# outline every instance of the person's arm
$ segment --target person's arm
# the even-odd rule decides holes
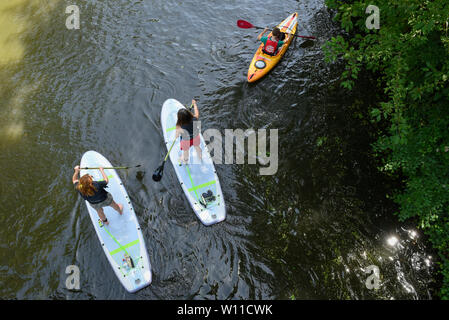
[[[99,169],[102,175],[104,180],[106,183],[107,185],[109,182],[107,175],[105,173],[103,168],[101,166]]]
[[[193,98],[192,103],[194,107],[194,118],[195,116],[198,120],[199,118],[199,112],[196,101]]]
[[[79,182],[79,176],[80,168],[78,164],[75,168],[74,166],[74,173],[72,177],[72,183],[74,184],[78,182]]]
[[[257,39],[259,40],[257,41],[260,41],[262,37],[268,30],[268,28],[265,28],[259,35]]]

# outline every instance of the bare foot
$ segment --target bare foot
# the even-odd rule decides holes
[[[184,165],[188,164],[188,159],[185,159],[182,155],[181,158],[180,156],[178,160],[181,166],[183,163]]]
[[[123,205],[122,204],[118,204],[118,206],[120,210],[119,214],[122,215],[123,213]]]

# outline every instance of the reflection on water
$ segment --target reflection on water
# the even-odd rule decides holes
[[[51,1],[35,0],[16,0],[12,1],[0,1],[0,77],[1,81],[0,92],[2,98],[0,112],[0,146],[6,143],[17,143],[24,134],[25,129],[24,108],[32,106],[32,101],[31,97],[40,86],[40,79],[35,79],[29,81],[21,70],[20,66],[27,57],[26,46],[27,48],[27,36],[32,30],[36,29],[36,20],[40,23],[48,20],[51,13],[57,6],[60,1],[58,0]]]
[[[39,23],[44,22],[48,22],[53,12],[60,4],[62,0],[54,0],[50,1],[44,0],[13,0],[9,1],[0,1],[0,66],[17,63],[21,62],[25,57],[26,53],[26,45],[24,42],[26,34],[37,27],[36,21]]]
[[[398,241],[398,239],[394,236],[390,236],[392,237],[388,238],[387,242],[389,246],[393,247],[397,245]]]
[[[0,65],[18,62],[24,57],[24,47],[19,37],[19,35],[24,33],[29,26],[27,23],[26,15],[22,16],[22,10],[24,5],[28,5],[32,1],[26,0],[19,0],[15,1],[4,1],[0,2],[0,30],[3,30],[0,33]]]
[[[361,79],[358,89],[350,95],[335,87],[341,71],[339,65],[325,65],[320,46],[338,31],[322,0],[302,2],[290,0],[271,3],[270,14],[255,0],[225,3],[213,0],[198,6],[195,2],[120,0],[79,2],[81,14],[81,29],[73,32],[65,28],[65,8],[71,1],[1,1],[0,8],[0,168],[1,225],[0,264],[1,297],[24,299],[291,299],[430,299],[432,294],[434,261],[420,231],[397,221],[392,215],[396,207],[383,196],[396,185],[377,171],[377,164],[370,155],[370,124],[362,123],[357,116],[372,99],[370,83]],[[275,176],[259,176],[259,165],[216,165],[227,206],[227,221],[212,227],[204,227],[196,218],[182,192],[173,169],[166,165],[162,182],[154,183],[150,173],[158,166],[166,151],[161,134],[160,115],[162,103],[170,97],[184,102],[198,97],[203,129],[279,129],[279,169]],[[132,170],[119,172],[134,205],[148,249],[154,276],[151,286],[133,295],[126,293],[112,273],[93,229],[84,203],[72,189],[70,178],[82,154],[91,149],[101,152],[115,165],[143,164],[139,172]],[[319,41],[305,46],[300,40],[294,41],[282,61],[266,78],[253,86],[246,83],[247,68],[257,47],[257,30],[243,30],[235,26],[236,19],[246,19],[256,25],[275,25],[294,10],[300,13],[299,33],[316,35]],[[67,265],[78,265],[81,276],[81,291],[73,292],[65,288]],[[373,271],[371,265],[379,269],[380,289],[369,289],[366,284]]]

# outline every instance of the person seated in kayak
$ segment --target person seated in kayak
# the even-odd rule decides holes
[[[280,28],[275,27],[272,32],[271,38],[267,38],[269,37],[264,35],[268,30],[268,28],[266,28],[259,34],[258,39],[260,41],[265,44],[262,50],[262,51],[267,54],[272,56],[276,55],[279,49],[280,48],[281,48],[284,43],[285,42],[280,39],[284,39],[285,35],[278,29]]]
[[[123,204],[117,204],[113,199],[112,195],[103,188],[106,188],[109,181],[105,173],[103,168],[100,167],[99,169],[103,177],[104,181],[93,181],[92,176],[88,174],[83,175],[79,180],[80,167],[76,166],[74,169],[75,171],[72,179],[75,189],[79,192],[83,199],[88,201],[91,206],[96,210],[102,222],[108,225],[109,223],[104,213],[103,207],[110,206],[116,210],[120,215],[123,213]]]
[[[180,109],[177,114],[176,133],[175,140],[180,136],[181,138],[180,147],[183,152],[183,154],[180,159],[180,162],[187,163],[189,159],[189,151],[191,146],[193,145],[195,149],[200,161],[202,160],[202,151],[200,147],[200,139],[199,132],[198,128],[196,124],[199,118],[199,113],[196,101],[192,99],[192,103],[194,107],[194,114],[185,108]]]

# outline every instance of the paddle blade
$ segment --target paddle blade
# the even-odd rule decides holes
[[[158,167],[154,172],[152,176],[152,179],[157,182],[161,180],[163,173],[163,168],[164,166],[162,165]]]
[[[245,28],[246,29],[255,27],[252,24],[244,20],[238,20],[237,22],[237,26],[241,28]]]

